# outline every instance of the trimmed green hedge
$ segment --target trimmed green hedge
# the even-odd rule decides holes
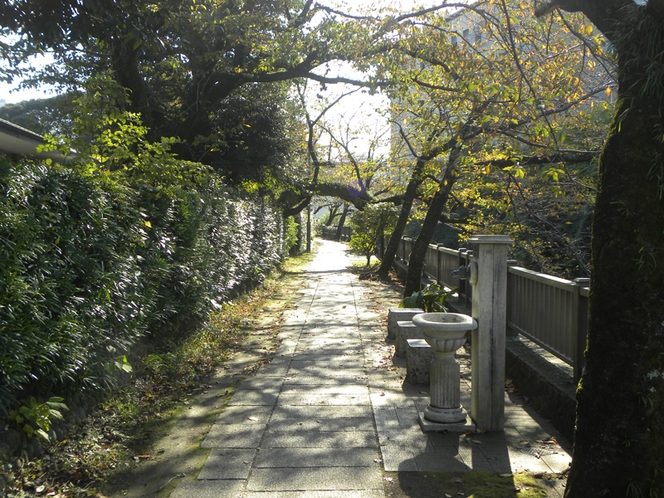
[[[243,196],[222,185],[215,175],[200,167],[192,180],[149,179],[148,175],[121,181],[109,171],[87,174],[84,168],[28,164],[14,165],[0,157],[0,372],[0,412],[7,412],[19,397],[61,395],[105,387],[113,371],[136,344],[153,334],[177,334],[186,332],[203,319],[211,309],[245,289],[260,283],[287,251],[283,221],[278,210],[264,199]],[[182,174],[192,173],[191,165]]]

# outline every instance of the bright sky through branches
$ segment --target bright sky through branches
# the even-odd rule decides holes
[[[335,7],[346,12],[355,13],[361,11],[368,12],[373,15],[385,15],[383,9],[387,8],[398,9],[402,11],[408,11],[417,10],[435,5],[440,4],[441,0],[319,0],[320,3]],[[25,100],[47,98],[54,96],[55,94],[52,88],[32,88],[17,90],[18,82],[10,83],[0,82],[0,101],[4,100],[7,103],[16,103]],[[46,63],[50,60],[48,56],[44,56],[43,60],[36,59],[32,62],[38,66]]]
[[[371,94],[365,89],[361,89],[346,97],[326,113],[325,120],[329,125],[334,127],[338,137],[348,133],[345,137],[350,137],[348,145],[358,160],[369,150],[369,143],[380,136],[382,143],[374,152],[383,155],[389,152],[390,127],[387,112],[389,105],[387,97],[381,93]],[[353,15],[385,16],[400,12],[409,12],[422,10],[433,6],[442,4],[445,0],[318,0],[319,3]],[[361,74],[353,72],[348,64],[332,63],[324,66],[325,70],[317,71],[332,76],[337,76],[360,80],[364,79]],[[316,93],[328,100],[319,102],[321,107],[354,88],[349,85],[326,85],[325,90],[319,89]],[[313,89],[318,85],[312,81],[310,85]],[[321,139],[325,143],[329,143],[329,137]],[[458,3],[466,0],[447,0]],[[316,107],[315,99],[309,104]]]

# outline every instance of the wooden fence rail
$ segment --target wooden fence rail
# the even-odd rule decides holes
[[[585,347],[588,319],[589,279],[567,280],[537,272],[510,264],[508,268],[507,291],[507,334],[516,335],[520,334],[538,344],[574,368],[575,380],[579,380],[584,363],[583,354]],[[455,250],[436,245],[429,245],[425,258],[425,271],[426,276],[444,286],[457,288],[460,300],[470,306],[472,295],[472,287],[467,280],[453,275],[453,271],[462,266],[467,266],[472,258],[472,250],[464,249]],[[397,258],[406,266],[414,243],[413,239],[404,237],[401,241],[397,253]],[[387,241],[381,240],[377,246],[378,256],[381,258]]]

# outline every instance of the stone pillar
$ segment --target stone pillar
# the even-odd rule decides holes
[[[505,349],[506,328],[507,250],[513,241],[506,236],[475,236],[469,240],[474,249],[471,273],[469,280],[473,286],[472,299],[472,316],[478,321],[478,328],[473,330],[471,350],[472,358],[472,393],[471,416],[479,430],[499,431],[504,429]]]
[[[424,416],[429,420],[440,423],[457,423],[466,421],[466,413],[461,406],[460,401],[460,367],[455,358],[455,350],[451,351],[435,351],[435,359],[431,362],[430,369],[430,378],[444,380],[441,382],[430,382],[430,405],[425,409]],[[454,380],[451,382],[446,382],[446,380]]]

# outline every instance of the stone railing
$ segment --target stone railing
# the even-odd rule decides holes
[[[508,261],[507,280],[507,301],[506,324],[508,335],[522,335],[536,343],[573,367],[575,380],[579,379],[584,363],[583,353],[585,346],[588,316],[587,310],[589,287],[589,279],[567,280],[540,273],[513,265],[513,261]],[[472,301],[472,287],[463,272],[455,273],[461,267],[469,267],[473,257],[473,248],[456,250],[430,244],[425,257],[425,276],[441,285],[457,289],[460,303],[470,308]],[[402,238],[397,254],[398,264],[406,266],[415,239]],[[377,245],[378,256],[382,257],[386,243],[386,239]]]

